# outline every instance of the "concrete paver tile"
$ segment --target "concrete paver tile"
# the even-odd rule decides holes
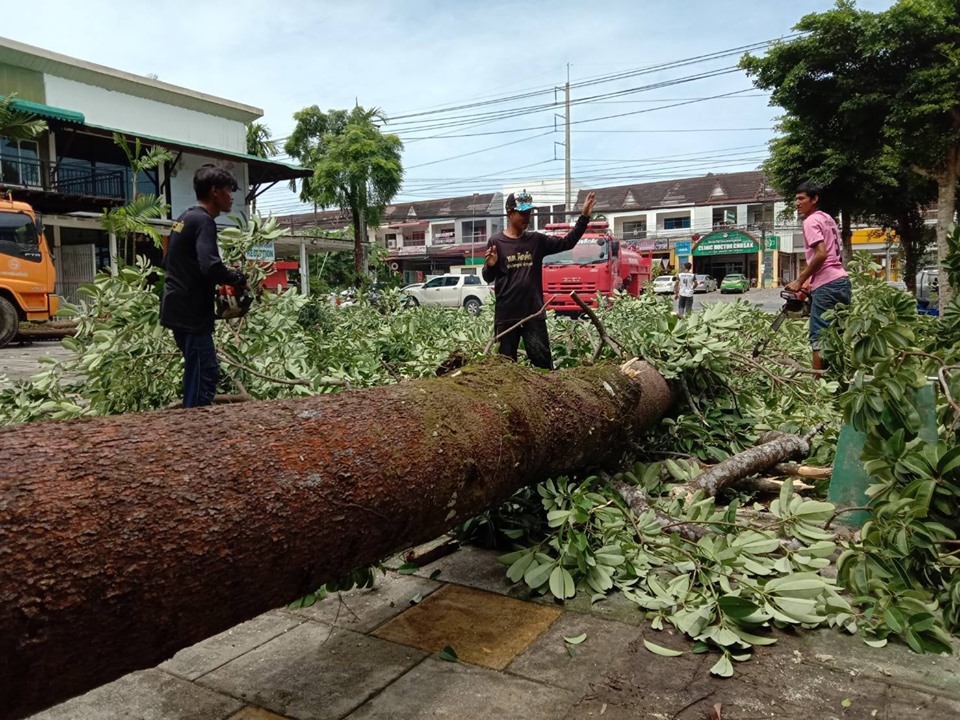
[[[419,577],[389,572],[385,575],[378,574],[375,587],[336,593],[307,608],[287,611],[300,617],[307,618],[361,632],[368,632],[411,606],[411,601],[418,596],[425,597],[440,587],[440,583]]]
[[[392,720],[412,718],[455,718],[459,720],[488,720],[502,718],[513,720],[552,720],[562,716],[580,698],[577,694],[543,685],[510,675],[461,663],[452,663],[430,658],[425,661],[348,716],[348,720]]]
[[[29,720],[224,720],[241,708],[243,704],[235,699],[172,676],[156,668],[129,674],[113,682],[33,716]]]
[[[496,669],[503,669],[545,631],[563,613],[559,609],[524,602],[497,594],[456,585],[446,585],[377,630],[375,635],[384,639],[416,647],[428,652],[437,652],[449,645],[454,649],[462,661]]]
[[[526,585],[522,583],[512,584],[506,576],[507,567],[496,560],[503,553],[464,545],[455,553],[420,568],[415,575],[429,578],[435,571],[440,570],[438,580],[442,582],[455,583],[484,590],[495,593],[526,598],[530,593]]]
[[[415,649],[318,623],[306,622],[199,679],[197,683],[229,694],[272,712],[302,720],[329,720],[342,717],[423,659],[425,654]]]
[[[507,667],[507,672],[558,687],[578,692],[586,692],[591,683],[600,679],[609,667],[610,659],[626,652],[630,644],[641,637],[641,629],[632,626],[574,613],[565,613],[521,655]],[[571,646],[576,656],[570,657],[564,637],[574,638],[585,633],[588,637],[581,644]]]
[[[867,646],[858,639],[832,630],[805,631],[797,640],[798,649],[806,662],[820,663],[826,666],[887,682],[929,691],[960,701],[960,658],[956,653],[952,656],[943,656],[931,654],[919,655],[897,642],[890,642],[887,646],[878,649]]]
[[[190,680],[196,679],[298,625],[305,621],[276,611],[270,611],[226,631],[178,652],[174,657],[159,666],[163,670]]]

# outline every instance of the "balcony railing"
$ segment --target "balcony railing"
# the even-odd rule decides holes
[[[105,198],[123,200],[126,196],[126,181],[124,172],[99,170],[92,164],[81,164],[74,161],[67,163],[57,163],[44,160],[19,158],[0,154],[0,186],[7,187],[21,188],[71,196]]]

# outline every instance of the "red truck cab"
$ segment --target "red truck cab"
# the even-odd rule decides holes
[[[609,299],[617,291],[624,291],[635,297],[641,293],[645,284],[651,277],[652,256],[621,247],[620,240],[610,233],[608,223],[604,221],[589,222],[586,231],[575,247],[566,251],[544,257],[543,266],[543,290],[548,309],[563,313],[580,313],[581,309],[569,295],[574,291],[592,307],[597,307],[597,294]],[[547,224],[545,234],[563,237],[574,227],[570,223]]]

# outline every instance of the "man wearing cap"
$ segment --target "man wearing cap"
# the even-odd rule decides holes
[[[197,204],[180,215],[174,224],[162,262],[166,277],[160,312],[160,324],[171,329],[176,343],[184,358],[183,408],[208,405],[213,402],[219,377],[219,365],[213,340],[215,285],[242,287],[247,283],[244,274],[225,266],[218,250],[216,217],[232,208],[233,194],[239,187],[230,172],[212,165],[204,165],[196,171],[193,180]]]
[[[553,370],[553,363],[545,317],[541,315],[531,319],[525,319],[538,313],[544,305],[542,285],[543,257],[573,248],[585,232],[596,200],[594,192],[588,194],[575,227],[563,238],[552,237],[538,232],[527,232],[533,207],[532,197],[525,191],[507,196],[506,205],[508,226],[504,231],[494,234],[488,242],[482,274],[486,283],[494,283],[496,300],[495,311],[495,335],[500,336],[499,353],[516,361],[519,341],[523,340],[527,356],[534,366]],[[522,325],[505,332],[520,321],[524,321]]]

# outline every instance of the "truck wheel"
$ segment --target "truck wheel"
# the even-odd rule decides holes
[[[0,348],[9,343],[16,335],[18,330],[19,320],[16,309],[11,302],[4,297],[0,296]]]
[[[408,295],[405,301],[405,306],[409,308],[416,307],[420,305],[419,301],[414,297]]]
[[[475,297],[469,297],[464,302],[464,307],[469,314],[476,316],[480,314],[482,305],[479,299]]]

